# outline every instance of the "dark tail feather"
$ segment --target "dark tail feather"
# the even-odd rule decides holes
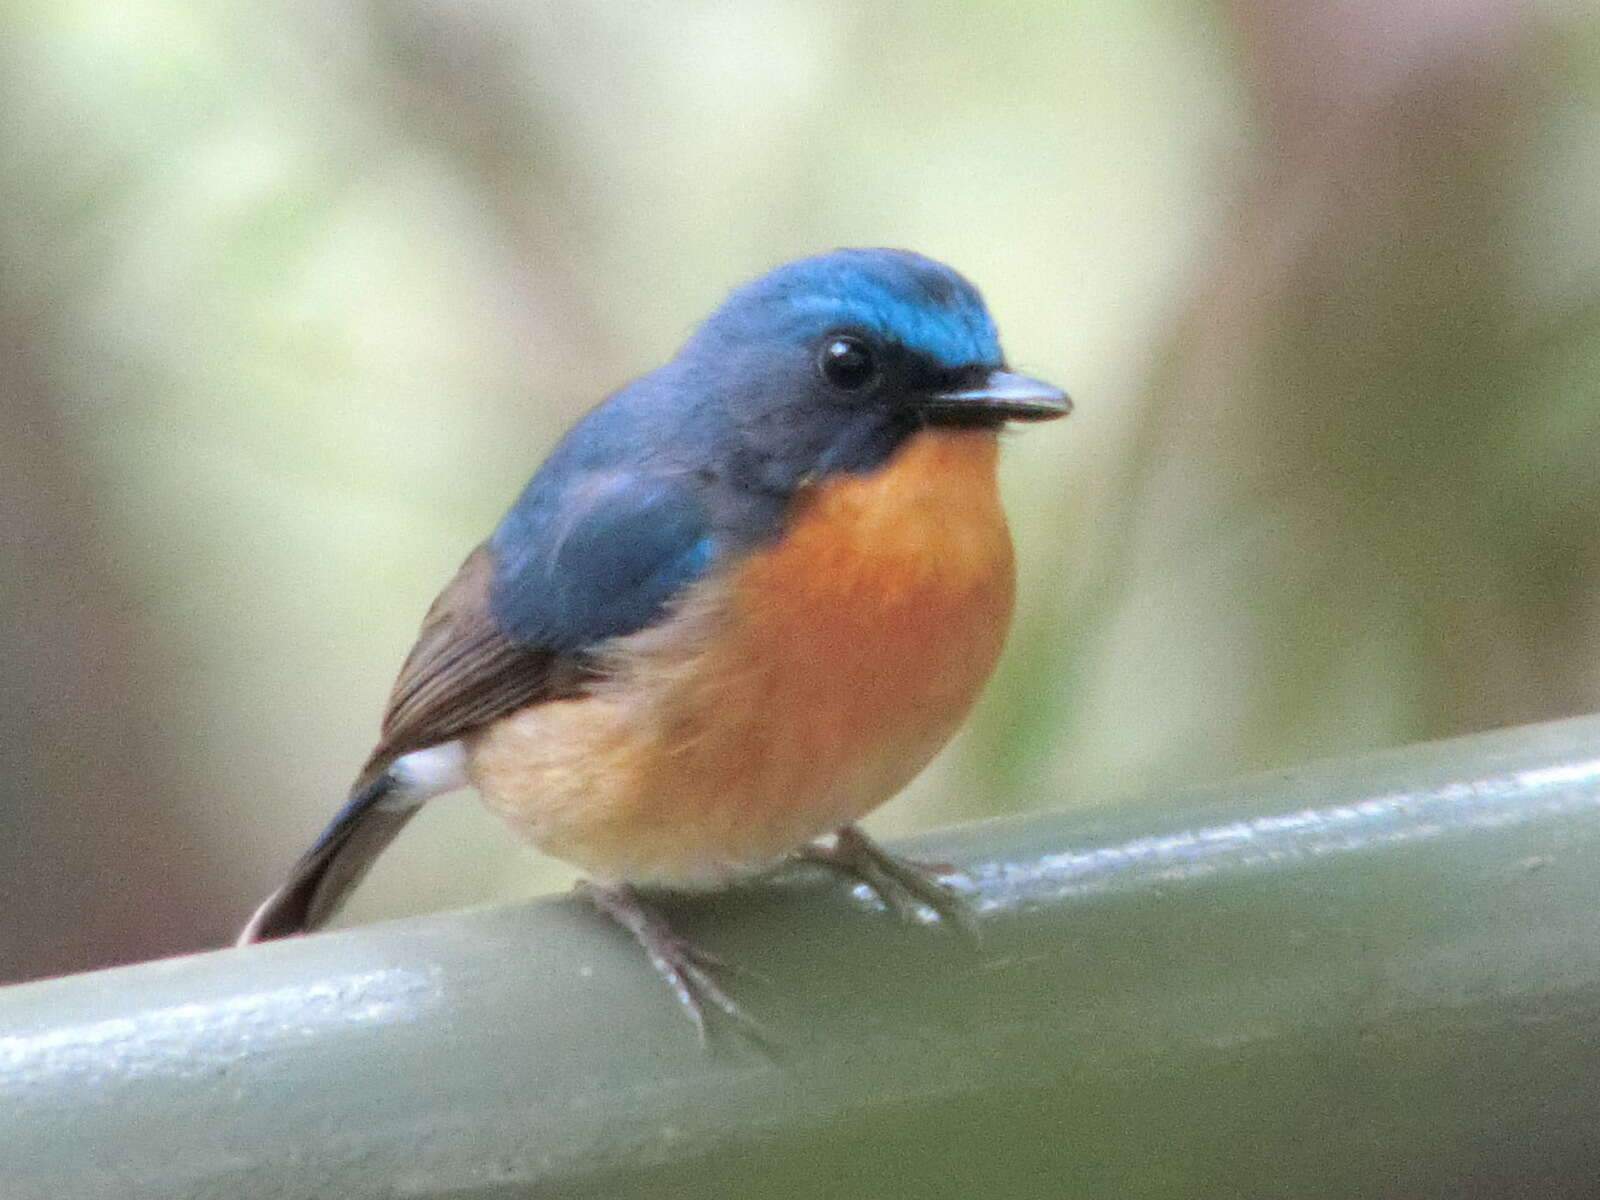
[[[415,812],[417,805],[386,807],[382,802],[395,786],[387,771],[366,782],[359,782],[344,807],[295,866],[288,880],[259,906],[238,938],[239,946],[316,930],[333,916],[379,854],[388,846]]]

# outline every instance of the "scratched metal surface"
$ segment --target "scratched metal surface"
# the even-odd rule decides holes
[[[0,1197],[92,1197],[512,1197],[1593,1195],[1600,1159],[1600,719],[1580,719],[1285,772],[1090,814],[1054,813],[951,830],[908,848],[962,866],[982,939],[974,948],[933,925],[903,927],[851,890],[809,874],[680,909],[685,927],[760,976],[730,982],[782,1045],[770,1056],[731,1040],[704,1052],[636,952],[593,914],[566,899],[408,921],[11,988],[0,993]]]

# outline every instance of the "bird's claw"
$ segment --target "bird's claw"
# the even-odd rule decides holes
[[[799,851],[797,858],[839,871],[864,884],[890,909],[905,920],[919,919],[919,907],[930,909],[940,920],[970,939],[977,938],[969,907],[956,890],[938,877],[951,871],[947,864],[924,864],[895,856],[881,848],[853,824],[837,830],[832,846],[813,844]]]
[[[723,1013],[747,1038],[765,1047],[772,1043],[766,1031],[729,996],[716,979],[716,972],[731,972],[759,979],[759,974],[730,964],[720,956],[693,943],[676,932],[657,911],[645,902],[635,889],[627,885],[605,885],[585,880],[578,883],[577,888],[600,912],[624,928],[645,951],[653,967],[671,989],[694,1026],[702,1044],[710,1042],[706,1011],[708,1004]]]

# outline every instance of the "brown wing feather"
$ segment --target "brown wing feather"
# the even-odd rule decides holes
[[[292,871],[289,880],[257,909],[240,937],[241,944],[310,931],[330,919],[370,865],[416,811],[414,806],[390,807],[382,803],[391,785],[383,774],[396,757],[450,740],[529,704],[570,693],[583,677],[582,665],[547,650],[515,642],[500,632],[489,608],[493,562],[487,547],[479,546],[429,608],[417,641],[398,676],[383,719],[380,740],[352,789],[350,800]]]
[[[515,642],[499,630],[488,605],[494,563],[486,546],[477,547],[429,608],[416,643],[397,677],[381,725],[381,738],[361,774],[366,780],[403,754],[450,740],[535,701],[550,698],[572,685],[572,669],[551,651]]]

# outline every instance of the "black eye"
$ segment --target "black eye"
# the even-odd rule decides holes
[[[852,336],[840,336],[829,339],[824,345],[819,356],[819,366],[824,376],[832,385],[843,390],[856,390],[870,382],[876,373],[876,366],[871,349],[863,340]]]

